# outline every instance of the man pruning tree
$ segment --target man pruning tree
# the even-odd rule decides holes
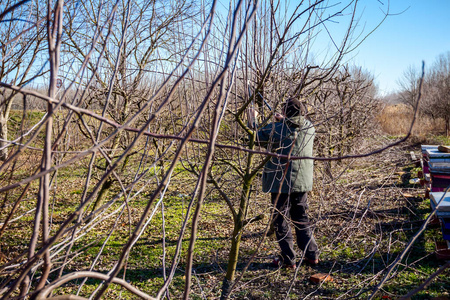
[[[299,247],[303,252],[305,262],[311,265],[317,265],[319,254],[318,247],[314,238],[307,214],[307,193],[312,190],[313,182],[313,160],[309,159],[295,160],[290,160],[283,158],[272,157],[266,164],[263,171],[262,184],[263,192],[270,192],[272,203],[275,209],[272,218],[277,240],[281,249],[281,256],[274,260],[273,265],[289,268],[295,268],[296,255],[293,242],[293,237],[289,221],[293,222]],[[258,130],[256,140],[259,145],[266,147],[268,151],[288,156],[313,156],[313,143],[315,135],[315,129],[311,122],[305,118],[306,110],[304,106],[299,100],[292,98],[282,105],[283,114],[275,113],[276,122],[271,123]],[[249,117],[251,122],[255,123],[258,113],[253,109],[249,109]]]

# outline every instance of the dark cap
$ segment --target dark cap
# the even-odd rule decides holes
[[[301,103],[298,99],[294,98],[290,98],[284,103],[283,108],[284,111],[286,116],[289,117],[293,117],[298,115],[301,114],[303,115],[306,114],[306,108],[303,103]]]

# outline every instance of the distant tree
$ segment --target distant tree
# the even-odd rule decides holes
[[[381,101],[379,102],[390,104],[396,104],[401,103],[400,99],[399,94],[398,92],[391,92],[391,93],[381,96],[380,96],[377,98]]]
[[[417,99],[419,91],[419,83],[421,74],[420,74],[419,70],[414,67],[415,66],[410,65],[403,73],[402,78],[397,81],[400,87],[400,91],[398,92],[398,96],[401,102],[410,106],[413,108],[417,102]]]
[[[423,96],[419,104],[419,113],[430,117],[434,119],[444,119],[446,135],[450,136],[450,50],[449,52],[439,55],[434,63],[426,70],[422,90]],[[404,72],[402,79],[399,82],[401,89],[398,95],[401,101],[402,102],[414,108],[419,96],[419,84],[421,75],[419,71],[411,66]]]
[[[362,136],[366,136],[372,129],[369,125],[374,116],[373,112],[378,104],[376,97],[376,87],[374,84],[373,76],[368,72],[356,67],[350,68],[340,68],[329,81],[321,85],[312,96],[309,102],[311,105],[310,113],[312,119],[318,123],[318,131],[322,133],[317,137],[317,148],[320,155],[325,156],[331,156],[335,155],[342,156],[354,152],[355,141]]]
[[[66,10],[67,19],[72,20],[65,29],[66,36],[63,49],[67,56],[81,64],[86,64],[86,71],[80,85],[91,92],[82,95],[78,101],[87,107],[93,109],[99,107],[103,109],[102,114],[120,124],[125,123],[137,113],[153,92],[157,82],[156,78],[162,76],[155,72],[161,65],[174,66],[180,54],[186,50],[181,47],[174,47],[180,39],[179,28],[190,28],[199,6],[194,4],[196,0],[170,1],[141,1],[130,3],[129,1],[121,0],[116,3],[101,4],[104,1],[92,0],[84,0],[79,7],[76,3],[69,3],[70,9]],[[110,141],[105,159],[95,163],[98,169],[107,169],[119,152],[127,148],[134,135],[126,132],[120,132]],[[118,179],[111,175],[103,184],[93,205],[92,211],[96,210],[106,196],[113,185],[118,183]],[[112,129],[101,126],[93,133],[98,141],[110,134]],[[132,126],[145,120],[148,116],[143,114],[128,125]],[[121,170],[125,170],[129,161],[129,156],[122,162]],[[159,126],[154,126],[151,130],[160,131]],[[75,82],[78,78],[67,78]],[[114,14],[109,13],[116,9]],[[137,154],[133,152],[128,155]]]
[[[44,35],[43,31],[45,23],[39,13],[41,11],[39,1],[31,1],[0,17],[0,82],[5,82],[12,85],[20,86],[24,86],[37,77],[44,74],[35,72],[37,64],[43,63],[37,60],[40,51],[44,49],[43,45]],[[8,147],[12,145],[8,141],[8,123],[10,116],[12,106],[17,98],[18,93],[8,90],[4,88],[0,88],[0,160],[5,160],[8,156]],[[6,11],[4,10],[12,5],[17,1],[7,0],[0,3],[0,11]]]
[[[426,108],[425,112],[435,118],[442,118],[445,122],[446,135],[450,136],[450,51],[440,55],[432,66],[430,72],[427,76],[425,82],[424,105]]]

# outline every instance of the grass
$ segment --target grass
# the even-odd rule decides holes
[[[435,135],[431,137],[436,141],[436,144],[443,145],[450,145],[450,138],[449,136],[439,135]]]

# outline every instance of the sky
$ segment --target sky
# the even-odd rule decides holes
[[[357,3],[357,11],[356,16],[359,20],[355,32],[362,34],[355,38],[360,41],[362,37],[367,36],[361,44],[345,58],[344,62],[361,67],[372,74],[379,89],[379,95],[385,95],[397,91],[399,87],[398,82],[402,77],[403,73],[411,66],[420,69],[423,60],[426,68],[432,66],[439,55],[450,51],[450,0],[343,0],[324,0],[324,6],[329,5],[331,13],[340,10],[339,5],[344,6],[350,3]],[[337,38],[348,26],[349,10],[341,17],[333,18],[333,21],[326,22],[326,26],[316,27],[325,34],[325,41],[318,40],[316,45],[318,49],[332,49],[329,45],[330,40],[326,32],[331,31]],[[299,0],[280,0],[281,3],[294,6],[298,4]],[[228,8],[230,2],[226,0],[219,0],[221,10]],[[380,25],[387,12],[389,14]],[[305,5],[311,2],[304,0]],[[269,0],[261,0],[262,3]],[[316,51],[314,45],[312,50]],[[235,2],[238,0],[229,0]],[[374,29],[372,33],[367,35]]]
[[[439,55],[450,51],[450,0],[390,0],[360,0],[361,17],[360,24],[367,31],[383,18],[383,9],[385,13],[389,2],[389,15],[386,19],[372,34],[368,36],[352,55],[355,65],[361,66],[373,75],[378,86],[380,95],[386,95],[399,89],[398,82],[408,67],[412,66],[420,70],[423,60],[425,64],[425,70],[433,64]]]
[[[343,60],[343,64],[355,65],[364,69],[374,76],[378,91],[381,96],[399,91],[399,81],[407,69],[411,66],[421,71],[422,61],[425,61],[425,69],[433,65],[439,55],[450,51],[450,0],[345,0],[326,0],[320,4],[327,8],[322,18],[332,15],[338,11],[342,11],[342,15],[334,17],[315,29],[315,33],[319,32],[311,49],[314,54],[314,61],[319,64],[328,60],[322,58],[332,55],[332,51],[337,49],[332,45],[331,38],[337,45],[348,28],[355,3],[357,8],[355,16],[358,21],[353,38],[357,41],[356,44],[363,39],[362,43]],[[281,5],[286,5],[291,9],[298,4],[300,0],[280,0]],[[229,2],[225,0],[219,0],[221,9],[228,7]],[[304,1],[302,8],[306,6],[312,1]],[[266,0],[261,0],[260,5],[264,5]],[[353,4],[346,8],[349,3]]]

